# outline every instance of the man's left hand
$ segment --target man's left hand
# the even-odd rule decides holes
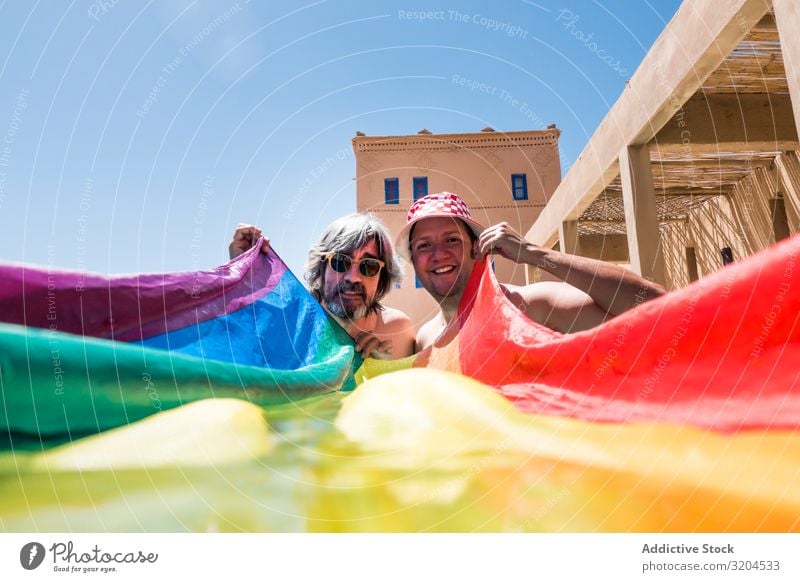
[[[391,359],[392,343],[388,340],[382,341],[372,333],[366,331],[362,331],[355,336],[356,345],[355,350],[364,357],[371,357],[381,359]]]

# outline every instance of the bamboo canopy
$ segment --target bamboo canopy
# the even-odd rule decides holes
[[[762,149],[754,143],[751,150],[740,147],[726,149],[726,142],[719,140],[716,148],[697,147],[690,141],[677,148],[671,143],[659,143],[658,135],[650,144],[652,178],[656,196],[657,217],[661,223],[687,219],[689,211],[717,197],[729,197],[737,185],[757,168],[768,169],[774,165],[774,160],[785,148]],[[687,103],[700,103],[708,109],[707,118],[698,121],[706,124],[715,122],[712,106],[719,95],[731,100],[735,109],[738,104],[744,118],[751,96],[768,96],[775,96],[775,104],[785,101],[789,90],[774,12],[771,8],[737,46],[707,78]],[[578,220],[579,235],[626,234],[625,217],[622,196],[622,181],[617,167],[617,175],[581,214]],[[685,106],[667,123],[665,127],[687,127]],[[775,145],[783,145],[781,138],[776,127]]]

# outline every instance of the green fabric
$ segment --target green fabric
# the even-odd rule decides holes
[[[125,343],[83,337],[10,325],[0,325],[0,395],[3,405],[0,415],[0,430],[19,446],[50,439],[65,440],[128,424],[160,411],[205,398],[219,397],[243,399],[264,406],[353,387],[352,366],[357,363],[352,343],[341,337],[332,329],[330,336],[320,340],[315,364],[301,369],[289,371],[242,366],[172,353]]]

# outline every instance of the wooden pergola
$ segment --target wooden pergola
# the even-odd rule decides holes
[[[751,253],[800,228],[800,164],[797,128],[800,124],[800,4],[797,0],[686,0],[646,56],[620,96],[527,234],[530,241],[551,247],[558,243],[562,251],[610,260],[628,261],[633,269],[651,279],[674,287],[692,280],[668,275],[682,259],[684,247],[693,246],[685,226],[691,217],[694,233],[700,221],[722,222],[719,233],[708,236],[735,246],[739,254]],[[707,262],[718,265],[710,254]]]

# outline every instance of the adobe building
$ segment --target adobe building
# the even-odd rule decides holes
[[[527,228],[526,239],[541,245],[559,245],[562,251],[617,262],[628,262],[633,270],[674,290],[800,230],[800,146],[797,129],[800,121],[800,7],[798,0],[685,0],[657,40],[538,218]],[[529,279],[536,279],[536,269],[530,269]]]
[[[423,130],[414,135],[394,136],[366,136],[359,132],[352,141],[356,163],[356,184],[357,210],[371,212],[379,216],[395,236],[405,226],[407,211],[414,200],[429,193],[452,191],[462,196],[469,206],[475,219],[486,226],[506,221],[523,234],[535,221],[560,182],[561,174],[558,145],[559,130],[553,125],[544,130],[501,132],[488,128],[476,133],[436,134]],[[416,282],[412,266],[407,264],[405,281],[387,296],[385,303],[408,313],[417,328],[436,314],[439,305]],[[495,261],[495,271],[500,282],[526,284],[526,268],[498,257]]]

